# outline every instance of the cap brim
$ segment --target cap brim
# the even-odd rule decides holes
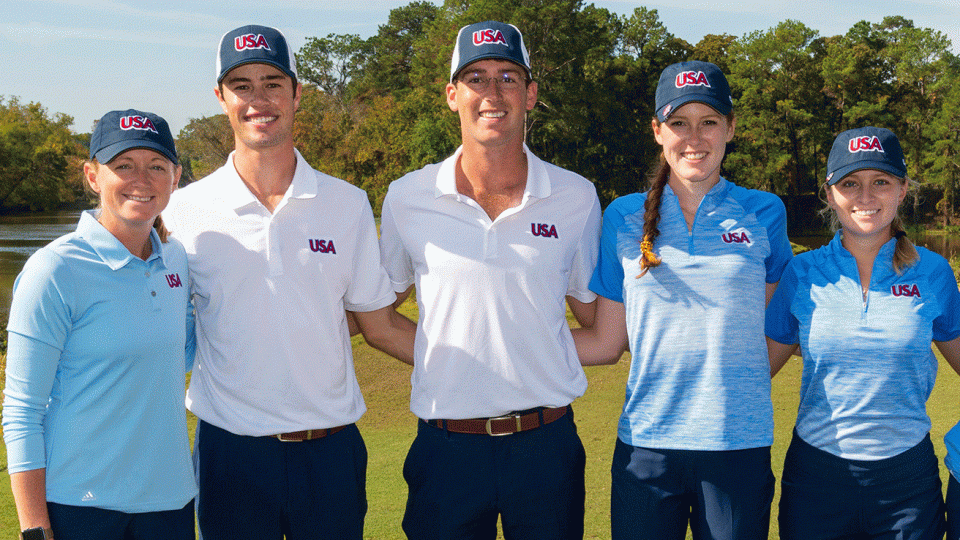
[[[284,66],[280,63],[260,58],[238,61],[222,71],[217,80],[217,84],[221,83],[224,78],[234,69],[243,65],[252,64],[264,64],[272,66],[276,68],[297,82],[297,76],[291,72]]]
[[[94,156],[100,164],[107,164],[124,152],[128,150],[140,148],[152,150],[162,155],[175,164],[179,164],[178,159],[175,155],[171,155],[168,149],[162,145],[151,141],[137,140],[125,140],[108,146],[98,151]]]
[[[728,103],[725,105],[711,95],[691,93],[685,95],[667,103],[657,111],[658,118],[661,122],[665,121],[682,106],[692,102],[698,102],[708,105],[722,115],[728,115],[732,110],[732,104]],[[664,115],[660,112],[669,106],[669,113]]]
[[[450,82],[454,82],[457,76],[471,65],[479,61],[489,59],[494,59],[507,61],[513,63],[524,70],[528,78],[532,80],[532,72],[525,66],[516,62],[512,58],[508,58],[502,55],[491,53],[489,54],[481,55],[470,60],[470,62],[464,65],[451,75]]]
[[[906,170],[899,169],[881,161],[862,161],[856,163],[847,165],[834,171],[826,183],[828,186],[832,186],[847,176],[855,172],[862,170],[877,170],[888,173],[898,178],[904,178],[906,175]]]

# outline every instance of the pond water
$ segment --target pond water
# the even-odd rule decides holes
[[[79,211],[0,216],[0,313],[4,322],[9,308],[13,283],[29,256],[41,247],[61,236],[75,230],[80,215]]]

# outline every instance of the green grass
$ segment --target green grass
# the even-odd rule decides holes
[[[369,458],[367,486],[369,506],[365,529],[367,538],[379,540],[404,539],[400,526],[407,489],[402,478],[402,464],[416,430],[416,421],[408,407],[411,368],[371,348],[358,337],[353,339],[357,374],[369,409],[359,424],[368,448]],[[616,365],[587,368],[589,387],[585,395],[574,403],[579,432],[587,452],[585,539],[604,539],[609,537],[609,470],[615,438],[617,420],[622,403],[625,383],[629,368],[629,354]],[[774,380],[773,393],[776,434],[772,451],[774,472],[778,479],[796,415],[801,363],[794,357]],[[940,376],[928,404],[928,411],[933,421],[932,437],[939,457],[944,455],[942,436],[960,417],[960,378],[941,359]],[[8,481],[4,480],[0,482],[0,537],[14,538],[19,529]],[[770,538],[778,538],[776,518],[779,484],[772,511]],[[408,301],[401,310],[413,319],[415,303]],[[0,463],[6,464],[5,447],[0,453]],[[941,474],[945,486],[947,474],[941,465]],[[191,416],[191,428],[195,421]]]

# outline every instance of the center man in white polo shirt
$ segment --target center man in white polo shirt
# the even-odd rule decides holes
[[[301,94],[292,52],[279,30],[261,26],[245,26],[224,34],[218,51],[216,95],[234,130],[235,149],[221,169],[174,194],[163,217],[171,232],[186,247],[197,326],[197,358],[186,400],[189,409],[199,417],[194,455],[199,491],[197,510],[199,526],[204,540],[361,539],[367,506],[365,488],[367,452],[355,423],[366,410],[355,375],[345,310],[351,311],[371,344],[410,363],[415,325],[394,312],[395,294],[381,266],[374,219],[364,191],[312,169],[294,148],[293,121]]]
[[[412,173],[392,183],[384,202],[381,223],[381,248],[384,265],[401,300],[416,286],[419,315],[410,408],[421,421],[403,470],[410,491],[402,527],[410,539],[495,538],[500,517],[506,539],[549,540],[583,538],[585,454],[574,423],[570,403],[585,392],[587,384],[565,316],[565,298],[581,324],[592,324],[596,296],[587,288],[596,261],[601,211],[594,186],[581,176],[541,161],[524,145],[525,115],[537,102],[537,83],[532,80],[528,55],[518,28],[489,20],[460,29],[446,92],[448,106],[460,116],[462,145],[449,159]]]

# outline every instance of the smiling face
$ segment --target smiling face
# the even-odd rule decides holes
[[[166,206],[180,178],[181,168],[162,155],[152,150],[136,148],[122,153],[107,164],[87,163],[84,167],[84,175],[92,190],[100,196],[100,221],[108,231],[119,237],[128,235],[131,231],[148,231],[156,218]]]
[[[826,189],[827,202],[836,214],[845,235],[867,237],[879,235],[884,242],[891,237],[891,224],[896,216],[898,207],[907,194],[907,186],[905,181],[888,173],[871,169],[865,169],[851,173]]]
[[[526,74],[523,68],[509,61],[489,59],[471,63],[459,73],[456,80],[445,87],[448,106],[459,114],[463,145],[476,144],[487,146],[523,144],[526,112],[533,108],[537,99],[537,86],[535,82],[525,84]],[[478,81],[491,77],[502,79],[507,76],[521,82],[512,89],[491,79],[482,90],[474,90],[468,82],[472,81],[475,87]]]
[[[726,144],[732,140],[735,130],[735,120],[729,119],[709,106],[698,102],[690,102],[676,109],[666,121],[661,123],[654,119],[652,125],[656,141],[662,146],[664,156],[671,170],[670,182],[693,183],[706,183],[711,186],[719,181],[721,164],[725,153]]]
[[[300,83],[295,84],[292,78],[273,66],[259,63],[239,65],[222,78],[221,85],[215,91],[221,106],[232,126],[238,150],[241,146],[251,149],[264,149],[286,144],[292,147],[292,138],[294,114],[299,105],[301,90]]]

